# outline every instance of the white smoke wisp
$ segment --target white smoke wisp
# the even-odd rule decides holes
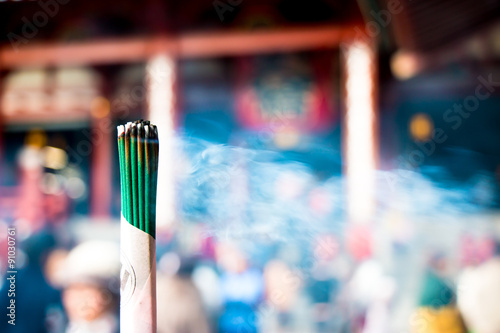
[[[316,234],[331,233],[341,237],[348,224],[346,210],[346,184],[343,175],[334,175],[326,178],[320,177],[310,165],[285,158],[283,153],[266,150],[251,149],[213,143],[199,139],[177,137],[176,150],[178,154],[177,166],[179,216],[185,222],[200,222],[206,224],[212,234],[223,237],[258,240],[262,238],[279,242],[309,240]],[[425,225],[425,221],[437,221],[455,229],[463,227],[458,221],[465,215],[473,215],[488,211],[488,202],[492,197],[493,187],[487,185],[494,180],[488,174],[477,177],[464,184],[434,181],[420,173],[399,169],[376,172],[376,199],[377,209],[371,220],[372,229],[382,225],[387,215],[395,211],[411,222]],[[432,179],[450,179],[445,170],[437,168]],[[323,154],[330,153],[326,149]]]

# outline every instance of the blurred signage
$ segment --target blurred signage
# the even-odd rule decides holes
[[[59,122],[84,119],[89,116],[91,103],[99,94],[101,83],[101,79],[96,72],[88,68],[65,68],[52,71],[42,69],[17,71],[9,73],[5,79],[1,99],[1,116],[7,122],[54,121]]]
[[[237,115],[243,126],[253,129],[259,129],[266,128],[272,131],[277,131],[283,128],[292,128],[300,132],[305,133],[333,125],[335,111],[333,107],[333,77],[332,66],[333,60],[331,56],[279,55],[272,55],[243,59],[239,60],[237,67],[237,83],[236,106]]]

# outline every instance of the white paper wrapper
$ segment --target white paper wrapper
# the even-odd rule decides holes
[[[120,329],[120,333],[147,333],[152,332],[156,333],[156,258],[155,239],[145,232],[133,226],[122,216],[121,221],[121,268]]]

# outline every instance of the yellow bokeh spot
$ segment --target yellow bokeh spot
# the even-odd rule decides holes
[[[45,167],[52,169],[59,170],[57,169],[62,169],[67,166],[68,157],[66,153],[63,149],[58,148],[49,146],[48,146],[44,148],[45,158]]]
[[[410,133],[413,139],[417,141],[428,141],[431,137],[432,133],[434,129],[434,126],[432,121],[428,115],[422,113],[418,113],[413,116],[410,121],[410,125],[409,127]]]
[[[393,74],[397,79],[402,80],[406,80],[416,75],[419,71],[421,66],[419,58],[414,54],[410,52],[398,51],[392,57],[390,61],[390,66]]]
[[[25,144],[32,147],[41,148],[45,146],[47,139],[47,137],[45,133],[42,129],[35,128],[31,130],[30,130],[26,136],[25,140]]]

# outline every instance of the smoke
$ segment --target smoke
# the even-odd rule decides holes
[[[482,171],[464,182],[456,182],[444,167],[420,168],[419,172],[401,169],[375,171],[376,191],[374,199],[377,209],[368,224],[371,240],[362,234],[353,236],[346,209],[346,179],[340,173],[326,177],[309,164],[292,160],[286,153],[261,149],[252,149],[214,143],[195,138],[178,136],[176,140],[177,168],[178,217],[183,224],[203,223],[211,236],[223,241],[228,240],[236,244],[254,264],[262,266],[271,259],[278,259],[288,264],[295,280],[304,281],[322,276],[339,279],[343,284],[356,269],[354,250],[357,246],[362,250],[369,241],[372,256],[398,287],[391,313],[391,321],[405,327],[412,310],[407,301],[417,299],[422,275],[429,264],[429,259],[439,254],[448,258],[451,271],[449,277],[457,276],[460,267],[483,261],[493,254],[492,240],[499,238],[494,215],[489,215],[496,189],[494,176]],[[334,154],[330,149],[321,149],[321,154]],[[365,277],[370,281],[374,279],[371,275]]]
[[[307,242],[316,235],[326,233],[342,236],[347,225],[345,180],[342,175],[323,178],[308,164],[290,160],[284,153],[262,149],[251,149],[213,143],[199,139],[179,136],[176,141],[177,161],[178,196],[179,218],[186,223],[194,222],[207,224],[210,233],[219,237],[260,241],[286,242],[292,239],[297,242]],[[387,215],[395,211],[411,222],[431,219],[440,223],[456,223],[465,214],[473,214],[488,211],[494,196],[493,176],[486,174],[479,174],[466,183],[454,183],[444,168],[433,167],[432,172],[417,172],[400,169],[385,171],[376,171],[377,191],[375,199],[378,208],[371,221],[373,225],[383,224]],[[326,148],[322,154],[331,153]]]

